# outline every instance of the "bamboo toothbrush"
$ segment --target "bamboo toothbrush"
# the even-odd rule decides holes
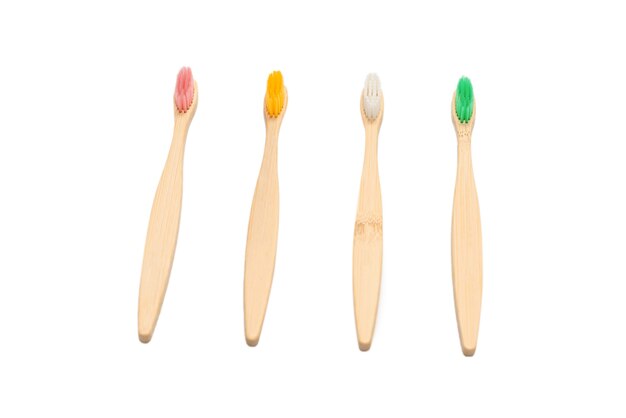
[[[174,98],[174,129],[173,138],[169,152],[154,199],[149,222],[145,247],[139,294],[138,315],[138,332],[140,341],[146,343],[151,340],[159,315],[167,287],[174,257],[179,227],[182,198],[182,181],[184,148],[189,127],[196,110],[198,98],[197,94],[198,90],[190,69],[183,67],[178,74]]]
[[[456,131],[458,147],[458,160],[456,182],[454,197],[452,227],[452,270],[455,305],[458,329],[463,353],[467,356],[472,356],[476,349],[480,317],[482,292],[482,248],[481,225],[477,193],[473,173],[471,157],[471,137],[475,119],[475,104],[472,85],[468,78],[461,77],[452,101],[452,120]]]
[[[375,74],[368,74],[361,98],[361,114],[365,130],[365,153],[354,233],[353,256],[353,294],[357,337],[360,350],[367,351],[371,345],[376,321],[382,272],[382,203],[377,160],[378,136],[382,121],[384,108],[383,97],[379,77]]]
[[[279,212],[278,178],[277,167],[277,150],[279,130],[287,107],[287,90],[284,85],[282,74],[277,70],[269,75],[264,103],[264,114],[266,129],[266,138],[263,158],[252,203],[248,231],[245,260],[244,283],[244,314],[245,336],[247,344],[252,347],[258,344],[267,307],[273,277],[277,243]]]

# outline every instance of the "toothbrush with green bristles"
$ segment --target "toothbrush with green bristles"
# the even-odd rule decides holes
[[[467,77],[460,77],[452,102],[452,120],[457,135],[458,153],[457,174],[454,195],[452,227],[452,272],[457,323],[463,354],[471,357],[476,349],[480,319],[482,292],[482,242],[480,217],[477,193],[474,179],[471,156],[471,141],[476,109],[472,85]]]

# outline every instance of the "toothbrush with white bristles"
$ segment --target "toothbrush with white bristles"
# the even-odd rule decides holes
[[[382,205],[381,192],[378,171],[378,136],[382,121],[384,108],[383,96],[379,78],[376,74],[368,74],[361,98],[361,114],[365,130],[365,153],[354,233],[353,258],[353,293],[356,328],[359,348],[363,351],[368,351],[371,345],[376,321],[381,281],[382,267]]]

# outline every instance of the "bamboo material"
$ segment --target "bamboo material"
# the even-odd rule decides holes
[[[381,105],[379,115],[373,120],[369,120],[365,115],[362,95],[361,102],[361,113],[365,130],[365,151],[357,213],[354,231],[353,258],[353,288],[354,308],[358,342],[360,350],[367,351],[371,346],[376,320],[381,282],[382,266],[382,204],[380,184],[378,172],[378,138],[383,116],[384,104],[381,92]]]
[[[455,97],[453,97],[452,106],[452,118],[457,137],[458,147],[458,161],[452,220],[452,271],[455,305],[458,329],[463,353],[467,356],[472,356],[476,349],[480,318],[482,291],[482,242],[480,217],[477,193],[473,173],[471,155],[471,137],[474,124],[476,110],[475,101],[471,119],[466,123],[461,123],[456,116]]]
[[[138,334],[141,342],[148,343],[151,339],[156,325],[167,288],[175,252],[179,227],[182,199],[183,166],[184,148],[189,127],[197,107],[197,83],[194,82],[194,96],[190,109],[184,113],[179,112],[174,103],[174,116],[175,120],[173,138],[166,163],[158,185],[153,203],[149,222],[144,254],[139,294],[138,315]]]
[[[274,271],[277,243],[279,215],[279,199],[277,161],[278,137],[280,128],[287,106],[287,95],[285,87],[285,102],[281,113],[276,117],[272,117],[264,110],[266,130],[266,138],[263,158],[252,203],[248,231],[245,260],[244,283],[244,316],[245,336],[247,344],[252,347],[257,345],[260,337],[270,293]]]

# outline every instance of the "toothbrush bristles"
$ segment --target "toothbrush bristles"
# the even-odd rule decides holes
[[[375,120],[378,116],[380,112],[382,91],[379,77],[374,73],[369,73],[366,79],[363,92],[363,106],[366,117],[370,120]]]
[[[174,99],[177,108],[180,113],[184,113],[188,111],[193,101],[194,93],[194,85],[193,76],[190,67],[183,67],[178,73]]]

